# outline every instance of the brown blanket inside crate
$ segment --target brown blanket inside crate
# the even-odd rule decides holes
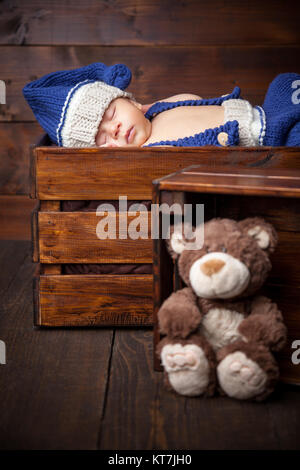
[[[64,264],[62,270],[62,274],[152,274],[152,264]]]
[[[99,201],[92,200],[88,201],[76,200],[66,200],[61,202],[61,210],[66,212],[79,211],[96,211],[98,206],[101,204],[111,204],[117,211],[119,208],[119,201],[115,200]],[[146,208],[147,211],[151,209],[151,201],[148,200],[144,201],[129,200],[127,203],[127,209],[128,211],[133,204],[143,204]]]
[[[152,264],[65,264],[62,268],[63,274],[152,274]],[[119,208],[119,201],[95,201],[93,200],[89,201],[67,200],[65,201],[61,201],[61,210],[66,212],[79,211],[95,211],[100,204],[105,203],[110,203],[117,211]],[[133,203],[144,204],[147,210],[150,210],[151,206],[151,201],[147,200],[148,201],[127,201],[127,211]]]

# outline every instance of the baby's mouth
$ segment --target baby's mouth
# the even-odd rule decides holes
[[[132,127],[127,130],[129,131],[127,131],[125,136],[127,143],[127,144],[131,143],[134,137],[135,133],[135,130],[133,125]]]

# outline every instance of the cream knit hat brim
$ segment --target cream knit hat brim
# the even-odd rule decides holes
[[[85,147],[96,146],[95,139],[100,123],[105,112],[112,100],[121,97],[126,97],[134,100],[132,94],[100,81],[96,81],[79,87],[68,102],[68,97],[63,109],[59,125],[57,131],[57,135],[61,129],[61,141],[63,147],[75,147],[80,148]]]

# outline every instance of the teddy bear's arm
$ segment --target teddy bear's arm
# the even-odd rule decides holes
[[[159,329],[161,333],[172,337],[185,338],[199,326],[202,316],[196,301],[196,297],[191,288],[187,287],[171,294],[169,298],[165,300],[158,312]]]
[[[281,313],[276,304],[266,297],[262,296],[258,296],[253,299],[251,307],[251,313],[239,326],[240,333],[249,341],[261,342],[267,346],[273,351],[280,351],[286,342],[287,329],[283,322],[283,318]]]

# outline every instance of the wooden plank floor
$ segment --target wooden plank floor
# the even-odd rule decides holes
[[[176,396],[164,391],[162,384],[162,375],[152,371],[152,335],[149,329],[34,329],[32,325],[33,308],[32,303],[32,278],[34,267],[31,261],[30,245],[29,241],[0,241],[0,290],[1,296],[0,339],[5,341],[7,350],[7,363],[0,366],[0,449],[112,449],[116,450],[169,449],[300,449],[300,387],[280,385],[266,404],[244,403],[225,398],[200,399]]]

